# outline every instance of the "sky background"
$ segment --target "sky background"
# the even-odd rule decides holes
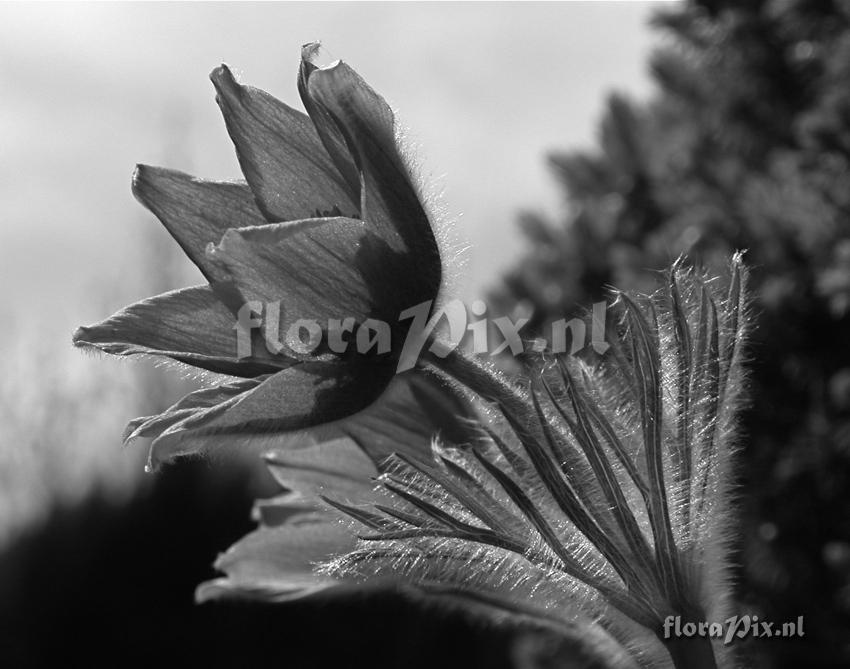
[[[523,208],[554,212],[562,204],[543,160],[548,150],[591,146],[605,94],[617,88],[641,100],[651,91],[645,64],[653,38],[647,25],[651,4],[635,2],[612,3],[477,3],[91,4],[3,4],[0,8],[0,238],[4,256],[0,273],[4,285],[17,287],[0,299],[65,305],[82,302],[77,319],[100,317],[103,305],[84,298],[99,283],[111,308],[130,298],[136,272],[156,271],[137,250],[141,237],[160,234],[149,229],[159,224],[130,196],[130,177],[135,162],[162,164],[212,178],[235,178],[241,175],[214,98],[208,73],[222,61],[234,66],[242,79],[301,109],[294,81],[302,42],[321,40],[329,57],[345,59],[391,102],[408,128],[426,171],[442,190],[449,213],[460,216],[460,234],[471,246],[466,297],[477,296],[517,252],[516,213]]]
[[[79,496],[96,472],[137,471],[141,449],[132,458],[118,446],[124,422],[153,408],[139,408],[137,371],[112,359],[97,361],[72,349],[69,338],[77,325],[98,321],[123,306],[151,294],[202,282],[199,272],[180,253],[155,218],[131,197],[130,179],[135,163],[159,164],[217,180],[241,177],[207,74],[222,62],[230,64],[245,82],[261,88],[300,109],[295,78],[303,42],[321,40],[329,57],[344,59],[397,109],[425,171],[443,192],[444,205],[459,221],[459,235],[470,247],[463,298],[480,296],[521,249],[516,213],[524,209],[556,213],[564,204],[544,162],[548,150],[591,147],[606,94],[615,89],[642,100],[652,93],[645,63],[655,40],[646,22],[655,7],[647,2],[612,3],[397,3],[0,4],[0,314],[0,491],[0,540],[5,520],[44,506],[59,484]],[[176,401],[173,389],[149,391],[161,405]],[[146,387],[155,389],[167,372],[153,369]]]

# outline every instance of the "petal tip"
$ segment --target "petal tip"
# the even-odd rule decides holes
[[[214,84],[223,80],[235,80],[231,68],[226,64],[223,63],[212,70],[209,77]]]
[[[317,41],[312,41],[302,45],[301,52],[301,57],[303,61],[311,62],[318,54],[321,49],[321,42]]]
[[[89,346],[91,342],[87,341],[90,332],[90,328],[84,326],[80,326],[72,333],[72,343],[74,346],[79,348]]]
[[[132,176],[134,182],[148,180],[152,172],[158,169],[148,164],[139,163],[135,165]]]
[[[137,164],[134,168],[131,179],[131,191],[137,199],[141,199],[142,195],[142,192],[149,183],[150,170],[151,170],[150,166],[143,164]]]
[[[128,446],[132,442],[139,436],[139,426],[138,419],[131,421],[126,425],[122,435],[122,442],[124,446]]]
[[[222,64],[211,72],[209,76],[213,84],[217,94],[216,98],[220,105],[224,97],[232,99],[240,94],[241,87],[229,66]]]
[[[196,587],[194,598],[197,605],[204,604],[214,600],[221,599],[229,591],[227,579],[222,578],[205,582]]]
[[[163,180],[168,178],[175,172],[165,168],[142,164],[137,164],[134,168],[131,179],[131,194],[145,207],[152,211],[158,198],[164,194],[164,187]]]
[[[315,41],[303,45],[301,55],[302,59],[302,63],[308,64],[317,69],[322,70],[331,70],[342,64],[342,59],[336,59],[324,65],[317,62],[321,59],[323,48],[321,42]]]

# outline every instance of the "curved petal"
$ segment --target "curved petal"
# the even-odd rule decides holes
[[[299,94],[307,112],[317,131],[323,145],[347,184],[353,201],[360,203],[361,191],[361,183],[358,169],[353,160],[342,134],[333,119],[327,111],[311,99],[307,90],[309,77],[317,67],[312,61],[318,54],[321,46],[317,43],[305,44],[302,50],[302,58],[298,76],[298,86]]]
[[[201,389],[188,394],[163,412],[157,415],[137,418],[129,422],[125,430],[123,440],[127,443],[140,437],[155,438],[171,427],[203,411],[209,410],[255,387],[268,377],[262,376],[257,378],[245,379],[209,388]]]
[[[361,205],[362,217],[389,244],[409,257],[410,263],[404,275],[417,293],[411,306],[435,297],[439,289],[441,280],[441,266],[438,246],[429,220],[406,164],[398,147],[394,115],[387,103],[355,72],[344,63],[340,62],[327,68],[315,69],[308,73],[307,92],[313,103],[323,108],[334,121],[345,140],[360,172],[363,186]],[[313,57],[308,50],[305,57]]]
[[[293,522],[271,527],[262,526],[236,543],[218,558],[214,567],[226,574],[227,578],[202,585],[195,594],[198,600],[203,601],[223,595],[237,593],[241,588],[249,592],[262,593],[264,598],[279,600],[314,594],[322,589],[338,585],[339,581],[329,576],[315,574],[313,568],[315,563],[352,549],[357,538],[343,525],[328,515],[304,522]]]
[[[311,518],[318,512],[316,501],[297,492],[288,491],[270,498],[256,500],[252,512],[252,516],[265,526],[272,526],[281,525],[298,519]]]
[[[250,188],[243,182],[216,182],[199,179],[178,171],[138,164],[133,176],[132,189],[134,196],[157,217],[209,281],[214,282],[224,278],[216,267],[205,255],[205,249],[209,243],[218,241],[228,228],[262,225],[267,222],[258,209]]]
[[[279,484],[314,497],[318,492],[349,501],[368,500],[371,496],[370,477],[377,473],[376,465],[393,453],[405,453],[422,458],[430,457],[432,438],[439,433],[452,443],[468,443],[475,435],[470,423],[476,409],[459,397],[443,395],[435,382],[414,372],[393,376],[394,367],[374,365],[360,369],[346,364],[300,364],[271,376],[242,381],[215,389],[207,389],[190,394],[159,416],[137,419],[127,427],[128,439],[140,436],[155,438],[151,446],[150,462],[153,467],[181,455],[215,452],[219,448],[237,447],[268,450],[266,461]],[[304,446],[297,432],[311,427],[316,441]]]
[[[347,185],[326,152],[309,118],[259,89],[238,84],[228,68],[223,65],[211,73],[210,77],[217,91],[216,99],[222,111],[228,131],[235,145],[240,165],[260,209],[270,222],[291,220],[325,215],[329,212],[356,216],[359,212],[359,200],[350,193]]]
[[[278,483],[288,489],[297,491],[309,498],[316,499],[319,495],[326,494],[341,501],[371,499],[373,488],[372,478],[379,475],[375,463],[356,445],[348,439],[337,439],[332,441],[317,443],[308,443],[295,448],[277,449],[268,453],[264,457],[266,464]]]
[[[395,252],[373,234],[362,220],[346,218],[324,218],[228,230],[219,245],[208,248],[208,254],[228,275],[244,301],[256,301],[279,308],[279,313],[266,312],[262,326],[268,340],[284,346],[289,328],[298,320],[311,321],[326,333],[331,319],[342,321],[351,317],[355,326],[370,318],[383,321],[390,329],[390,346],[396,355],[400,350],[404,329],[398,319],[400,312],[412,304],[416,296],[405,292],[405,285],[397,278],[408,269],[402,266],[410,259]],[[349,326],[349,334],[339,333],[349,343],[344,349],[355,349],[354,339]],[[329,338],[323,337],[324,347],[315,352],[328,353]],[[341,343],[332,352],[343,353]],[[286,355],[298,357],[290,347]]]
[[[327,438],[340,434],[354,439],[376,464],[393,453],[405,453],[423,458],[430,457],[432,440],[438,435],[451,443],[460,444],[469,443],[475,436],[471,421],[476,416],[474,407],[456,394],[441,386],[439,381],[416,372],[411,372],[395,376],[381,397],[381,401],[350,417],[323,428],[319,433]]]
[[[79,327],[72,337],[75,346],[95,348],[104,352],[121,356],[152,354],[168,357],[213,372],[235,376],[250,377],[274,372],[291,364],[291,360],[281,356],[272,356],[264,346],[254,346],[255,358],[238,358],[234,317],[209,286],[199,286],[166,293],[129,306],[102,322],[88,327]]]
[[[210,246],[207,252],[209,258],[226,271],[245,300],[282,301],[282,309],[294,319],[340,317],[347,315],[365,317],[370,311],[370,286],[366,284],[355,261],[366,231],[362,221],[349,218],[315,218],[253,227],[228,230],[217,245]]]
[[[156,438],[151,446],[150,463],[154,466],[180,455],[213,452],[220,448],[238,446],[271,448],[280,445],[281,436],[355,414],[373,402],[384,389],[394,373],[394,366],[374,360],[355,360],[344,363],[300,363],[270,376],[253,388],[213,407],[202,410],[172,425]]]

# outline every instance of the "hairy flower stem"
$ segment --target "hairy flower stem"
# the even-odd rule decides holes
[[[674,666],[678,669],[717,669],[713,648],[709,637],[699,636],[688,638],[664,639],[660,633],[659,638],[664,645],[671,657]]]
[[[427,348],[423,360],[448,375],[474,392],[487,401],[495,403],[510,418],[516,417],[526,412],[527,400],[522,390],[516,387],[494,367],[483,364],[455,350],[451,351],[443,357],[433,353]]]

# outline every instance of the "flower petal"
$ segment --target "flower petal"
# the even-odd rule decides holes
[[[373,487],[372,479],[379,473],[373,461],[356,445],[347,438],[319,443],[309,443],[296,448],[277,449],[266,454],[264,458],[269,469],[279,484],[286,488],[297,491],[310,499],[324,494],[340,501],[371,499]]]
[[[271,498],[256,500],[252,514],[263,526],[273,526],[280,525],[297,520],[314,517],[317,512],[317,503],[298,492],[288,491]]]
[[[272,448],[280,446],[282,436],[354,414],[371,404],[386,386],[394,372],[394,366],[374,360],[356,360],[345,363],[299,363],[270,376],[253,388],[212,408],[205,409],[169,427],[151,444],[150,465],[155,466],[174,457],[191,453],[207,453],[234,446]]]
[[[248,377],[271,373],[289,365],[292,361],[282,356],[272,356],[264,346],[254,346],[255,357],[238,359],[234,317],[209,286],[198,286],[166,293],[129,306],[99,324],[78,328],[73,337],[75,346],[95,348],[107,353],[118,355],[156,354],[221,374]]]
[[[406,453],[423,458],[430,458],[432,440],[439,435],[450,443],[465,444],[472,440],[474,431],[470,426],[475,413],[473,406],[441,385],[431,377],[414,372],[395,376],[382,396],[380,401],[355,415],[322,429],[319,433],[323,435],[340,434],[351,437],[377,464],[392,453]]]
[[[400,312],[409,306],[415,297],[406,292],[398,277],[408,271],[404,265],[410,259],[393,251],[372,233],[363,221],[347,218],[327,218],[306,220],[229,230],[218,246],[211,246],[207,254],[225,270],[244,301],[279,304],[279,319],[266,315],[261,326],[269,341],[283,344],[289,327],[299,320],[314,321],[322,331],[328,331],[330,318],[342,321],[350,317],[357,326],[370,317],[387,323],[392,335],[389,346],[400,349],[404,329],[398,320]],[[354,349],[353,337],[349,334],[343,337],[352,344],[347,348]],[[270,323],[277,325],[277,333],[267,330]],[[298,356],[290,347],[286,355]],[[326,347],[316,353],[328,353]],[[322,337],[326,346],[329,338]]]
[[[364,281],[355,262],[366,232],[364,222],[349,218],[315,218],[311,219],[229,230],[223,236],[219,244],[210,247],[207,252],[209,258],[226,270],[244,299],[268,302],[283,300],[282,308],[296,318],[309,318],[350,315],[365,315],[370,309],[369,287]]]
[[[225,573],[228,578],[202,585],[195,594],[198,600],[203,601],[220,596],[236,594],[243,587],[247,592],[260,593],[266,599],[281,600],[310,595],[339,583],[335,578],[312,573],[314,564],[352,549],[356,540],[346,527],[327,514],[311,522],[293,522],[271,527],[262,526],[236,543],[218,558],[214,568]]]
[[[201,412],[209,410],[255,387],[268,376],[261,376],[255,378],[243,379],[209,388],[204,388],[188,394],[163,412],[157,415],[137,418],[129,422],[125,430],[123,440],[127,443],[141,437],[155,438],[171,427]]]
[[[261,225],[267,222],[257,208],[252,192],[245,183],[205,181],[178,171],[144,165],[138,165],[133,176],[132,189],[136,198],[157,217],[210,282],[222,279],[221,272],[205,255],[205,249],[209,243],[218,241],[228,228]]]
[[[327,154],[309,118],[259,89],[238,84],[228,68],[223,65],[211,73],[210,77],[217,91],[216,99],[223,113],[228,131],[235,145],[241,168],[256,198],[259,208],[270,222],[284,221],[326,215],[328,211],[351,216],[359,213],[359,194],[350,192],[348,186]]]
[[[418,291],[411,306],[435,297],[439,289],[441,280],[441,266],[438,246],[418,191],[397,143],[395,118],[389,106],[360,76],[344,63],[340,62],[330,67],[312,70],[308,75],[307,90],[310,99],[328,113],[343,135],[360,171],[363,185],[361,216],[384,240],[398,250],[406,251],[411,261],[404,275]],[[307,51],[306,58],[313,57]]]
[[[327,111],[311,99],[308,92],[308,81],[311,73],[318,68],[312,62],[318,53],[321,46],[317,43],[305,44],[302,50],[302,58],[298,78],[298,88],[301,99],[311,119],[326,150],[348,185],[353,200],[360,205],[361,184],[359,171],[353,160],[340,129]]]

